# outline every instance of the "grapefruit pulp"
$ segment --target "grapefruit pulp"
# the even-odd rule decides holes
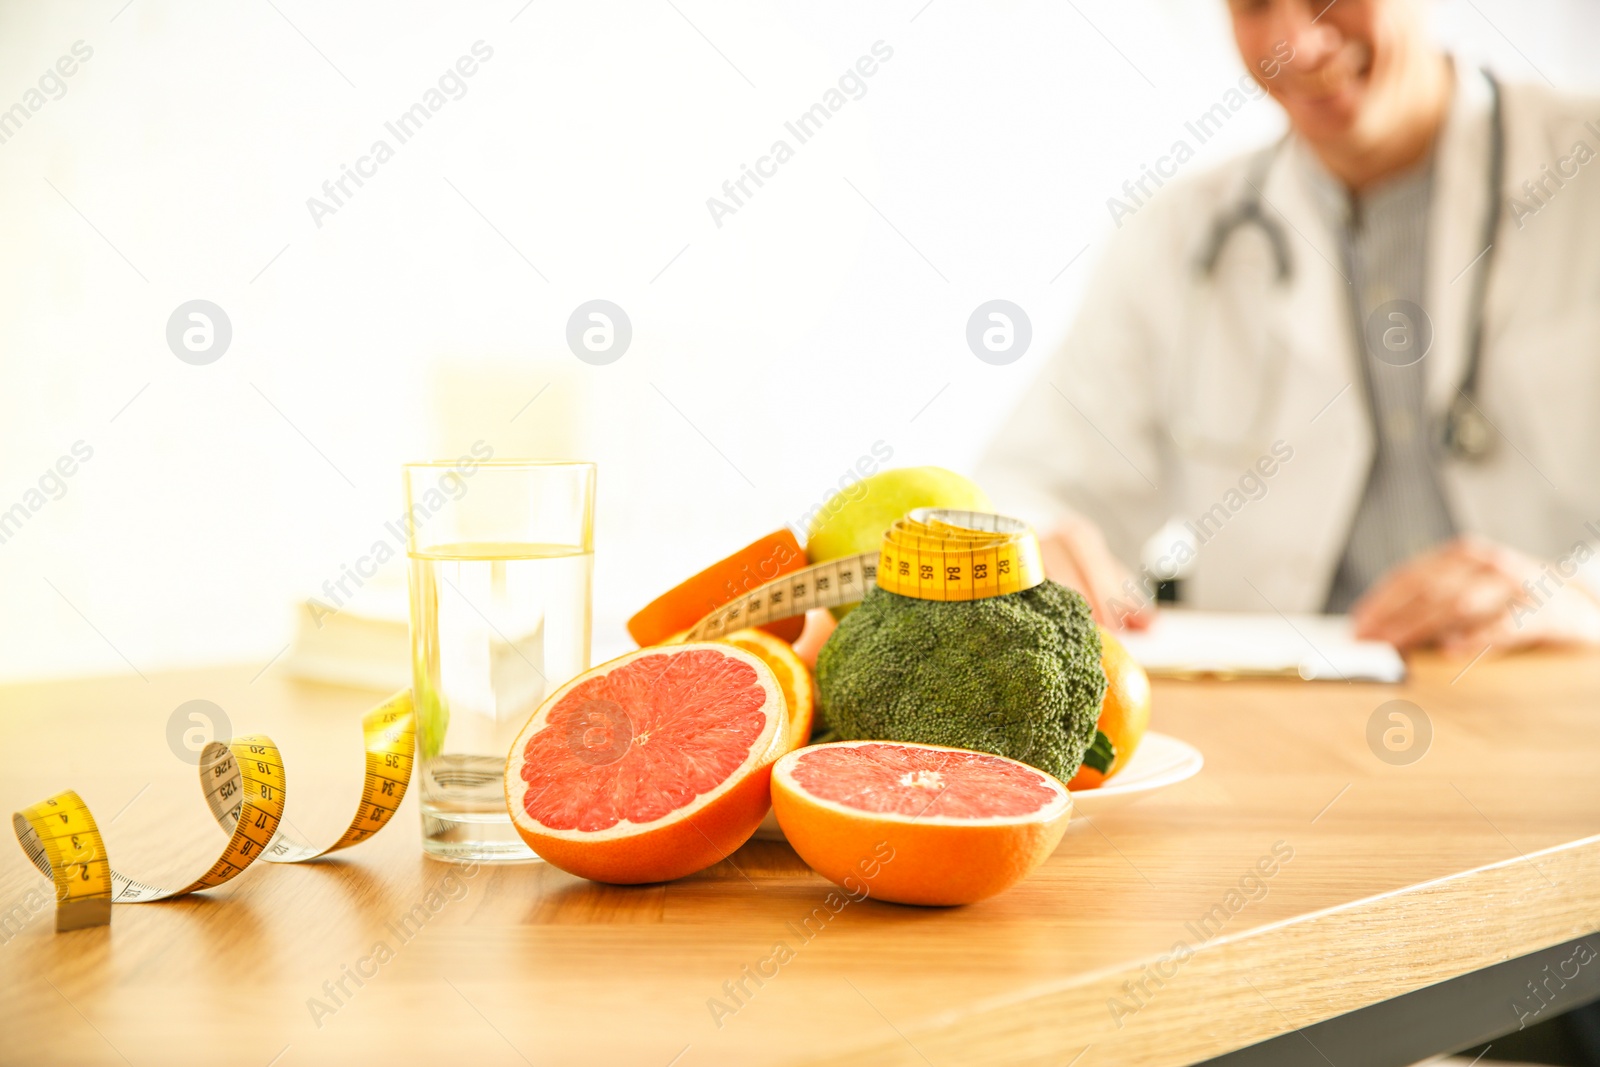
[[[779,682],[788,715],[788,740],[784,752],[798,748],[806,744],[812,734],[815,702],[815,683],[808,666],[788,643],[759,629],[749,628],[729,634],[719,640],[737,646],[758,656],[772,669]]]
[[[779,682],[759,656],[723,643],[693,643],[637,650],[582,673],[552,693],[523,728],[508,755],[505,783],[511,820],[526,843],[546,861],[570,873],[597,881],[626,884],[666,881],[688,875],[722,860],[750,838],[770,807],[770,765],[787,750],[787,715]]]
[[[999,893],[1026,876],[1049,856],[1063,836],[1071,811],[1071,796],[1057,779],[1025,764],[998,756],[947,747],[893,742],[851,741],[810,746],[785,755],[772,770],[772,806],[785,835],[800,857],[820,874],[851,892],[898,903],[928,905],[966,904]]]

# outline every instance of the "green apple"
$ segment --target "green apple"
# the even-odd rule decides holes
[[[924,466],[884,470],[832,495],[809,523],[806,551],[808,561],[814,563],[879,549],[887,527],[916,508],[929,507],[979,511],[992,511],[992,505],[983,490],[964,476],[940,467]],[[842,618],[850,609],[846,607],[834,609],[835,616]]]

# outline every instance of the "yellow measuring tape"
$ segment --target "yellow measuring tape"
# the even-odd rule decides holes
[[[964,601],[1015,593],[1038,585],[1046,579],[1037,537],[1026,522],[993,513],[923,508],[895,522],[885,534],[880,550],[823,562],[783,575],[711,612],[682,637],[689,641],[712,639],[737,630],[801,614],[813,607],[834,607],[859,601],[874,584],[907,597],[944,601]]]
[[[200,755],[200,781],[213,817],[230,837],[220,857],[205,873],[181,888],[166,889],[137,882],[111,869],[107,850],[91,812],[75,791],[67,790],[12,815],[15,832],[27,856],[56,887],[56,931],[109,924],[112,904],[154,902],[227,883],[259,859],[284,863],[302,862],[363,842],[389,823],[407,791],[414,759],[414,713],[409,689],[392,697],[363,716],[366,771],[361,804],[346,830],[333,844],[319,850],[301,843],[281,829],[286,797],[285,769],[278,749],[267,735],[254,735],[209,743]]]
[[[1009,594],[1037,586],[1046,579],[1039,544],[1031,529],[1019,520],[988,513],[920,508],[892,525],[885,535],[876,576],[879,587],[904,596],[939,601],[965,601]]]

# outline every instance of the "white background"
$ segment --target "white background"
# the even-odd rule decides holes
[[[94,457],[0,549],[0,678],[143,671],[216,662],[259,670],[289,641],[303,601],[363,553],[401,509],[398,464],[488,442],[499,456],[571,452],[600,461],[597,644],[614,647],[627,613],[692,570],[803,513],[881,439],[900,463],[967,468],[1065,327],[1111,227],[1105,200],[1158,156],[1239,77],[1221,0],[719,4],[705,0],[457,5],[108,1],[0,5],[0,109],[11,106],[80,39],[94,55],[0,150],[0,511],[10,507],[79,439]],[[1439,35],[1513,80],[1592,83],[1600,17],[1585,0],[1474,0],[1437,6]],[[305,202],[356,158],[479,39],[495,51],[455,99],[319,229]],[[866,86],[735,215],[716,227],[704,203],[778,137],[878,40],[895,50]],[[1034,346],[1017,364],[989,367],[965,347],[965,321],[979,303],[1002,296],[1032,317]],[[589,367],[565,348],[565,322],[577,304],[599,296],[629,313],[635,339],[618,363]],[[195,297],[217,302],[232,320],[232,347],[209,367],[180,363],[164,340],[171,311]],[[1250,105],[1187,166],[1197,171],[1276,133],[1282,120],[1268,100]],[[404,586],[398,559],[361,594]]]

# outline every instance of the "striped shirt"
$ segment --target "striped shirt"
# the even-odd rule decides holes
[[[1329,612],[1343,612],[1391,567],[1451,537],[1457,531],[1439,478],[1444,450],[1425,407],[1425,384],[1433,329],[1423,307],[1426,296],[1429,213],[1433,184],[1432,155],[1426,160],[1358,195],[1349,194],[1330,174],[1316,173],[1317,196],[1334,221],[1352,294],[1353,328],[1357,331],[1361,375],[1375,441],[1371,467],[1324,608]]]

